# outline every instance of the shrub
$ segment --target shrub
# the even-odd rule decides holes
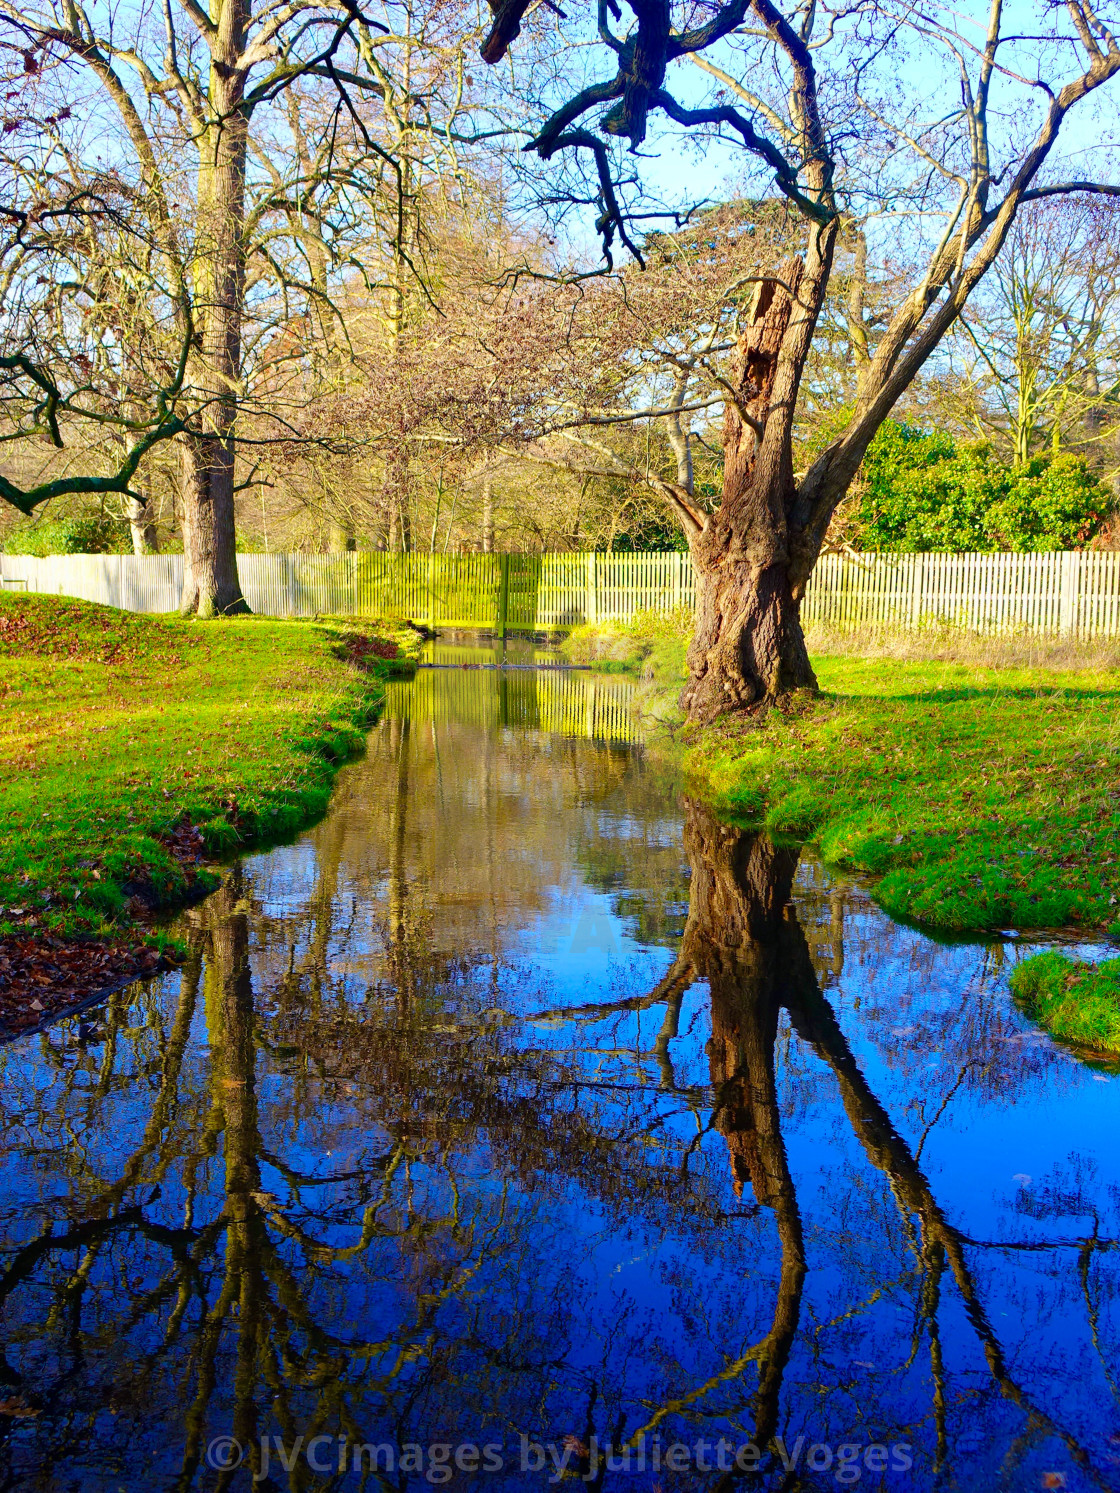
[[[64,554],[131,552],[131,538],[128,523],[97,512],[89,512],[54,518],[31,519],[14,526],[5,537],[4,548],[7,553],[40,557]]]
[[[946,433],[928,433],[888,420],[872,442],[861,469],[861,480],[847,513],[847,536],[857,548],[873,551],[1040,551],[1077,548],[1096,535],[1106,523],[1113,505],[1112,496],[1079,458],[1070,454],[1034,457],[1025,467],[1004,466],[984,444],[958,446]]]

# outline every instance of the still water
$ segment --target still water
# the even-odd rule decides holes
[[[342,773],[329,816],[295,843],[247,858],[180,925],[193,953],[184,968],[0,1052],[4,1135],[0,1162],[0,1430],[7,1488],[70,1489],[542,1487],[1015,1489],[1120,1487],[1120,1079],[1087,1066],[1033,1030],[1008,999],[1007,976],[1023,945],[936,942],[888,920],[859,887],[687,800],[636,740],[623,679],[440,669],[395,687],[365,758]]]

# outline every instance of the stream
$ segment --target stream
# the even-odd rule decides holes
[[[438,668],[394,686],[363,758],[341,771],[328,816],[293,843],[243,857],[217,892],[177,920],[187,964],[0,1051],[0,1488],[68,1490],[259,1488],[681,1488],[1120,1489],[1120,1076],[1068,1053],[1030,1025],[1008,996],[1008,971],[1039,944],[1015,938],[941,942],[890,920],[863,885],[753,831],[723,824],[642,747],[627,678],[556,670]],[[492,650],[433,644],[429,662],[495,662]]]

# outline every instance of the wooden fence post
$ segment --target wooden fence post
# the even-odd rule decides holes
[[[919,625],[923,614],[924,592],[924,556],[919,553],[914,556],[909,624],[913,628]]]
[[[1059,631],[1062,636],[1071,636],[1076,632],[1080,553],[1071,551],[1061,553],[1060,593],[1059,604]]]
[[[585,622],[595,624],[597,620],[596,569],[596,552],[591,551],[586,554],[586,569]]]
[[[509,602],[510,554],[503,553],[498,556],[499,564],[499,577],[496,633],[504,641],[507,635]]]

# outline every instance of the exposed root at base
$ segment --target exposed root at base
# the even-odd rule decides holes
[[[788,719],[808,713],[822,697],[819,688],[800,687],[744,704],[733,704],[720,711],[687,720],[685,730],[690,733],[702,731],[713,732],[720,736],[732,737],[762,728],[773,711]],[[691,696],[691,685],[680,695],[678,703],[687,713]]]

